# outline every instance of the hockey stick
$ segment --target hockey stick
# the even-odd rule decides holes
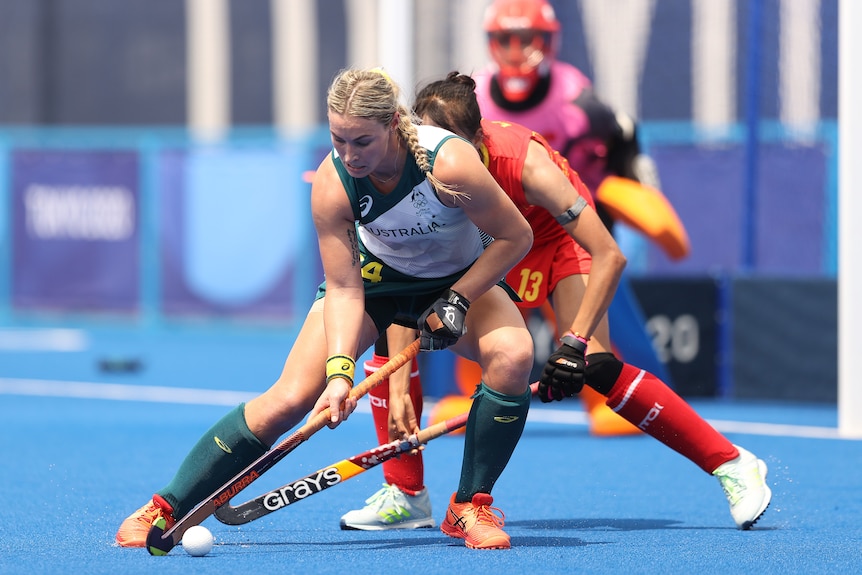
[[[165,555],[180,542],[185,531],[189,528],[202,522],[239,492],[247,487],[288,454],[329,423],[330,414],[328,409],[311,418],[297,430],[250,464],[238,474],[228,481],[176,522],[171,528],[166,530],[166,520],[160,517],[151,527],[147,537],[147,549],[151,555]],[[412,344],[396,355],[350,391],[350,398],[359,399],[401,367],[409,362],[418,354],[420,342],[418,338]]]
[[[236,506],[226,504],[216,509],[215,516],[221,522],[230,525],[239,525],[251,522],[343,482],[403,453],[408,452],[437,438],[467,425],[468,412],[459,415],[437,423],[421,430],[405,439],[383,444],[330,465]],[[538,383],[533,383],[530,388],[533,394],[537,393]]]
[[[349,479],[401,454],[415,449],[429,441],[466,425],[468,412],[427,427],[403,440],[398,440],[383,444],[323,468],[313,473],[236,506],[226,504],[215,510],[215,517],[221,522],[230,525],[241,525],[255,520]]]

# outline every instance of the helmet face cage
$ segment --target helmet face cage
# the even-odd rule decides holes
[[[489,33],[489,47],[492,57],[500,67],[514,68],[521,69],[525,74],[539,67],[546,58],[546,55],[552,54],[551,45],[551,33],[538,30],[514,30],[512,31],[501,31]]]
[[[504,96],[508,101],[518,102],[527,99],[542,75],[547,74],[555,55],[557,38],[560,26],[550,4],[545,0],[497,0],[487,8],[485,23],[485,29],[488,34],[489,50],[491,56],[498,68],[497,81]]]

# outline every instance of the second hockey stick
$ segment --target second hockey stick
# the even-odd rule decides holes
[[[405,439],[386,443],[337,462],[238,505],[233,506],[228,503],[215,509],[215,517],[223,523],[230,525],[241,525],[263,517],[345,481],[379,465],[388,460],[417,448],[434,439],[458,429],[466,425],[469,413],[464,413],[427,427]],[[538,382],[531,385],[533,394],[537,392]]]

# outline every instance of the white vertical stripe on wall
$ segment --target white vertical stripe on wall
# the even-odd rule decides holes
[[[639,87],[645,60],[655,4],[655,0],[581,0],[581,8],[587,45],[593,69],[593,80],[597,95],[612,107],[637,118],[639,114]]]
[[[862,233],[859,222],[862,217],[862,162],[862,113],[862,63],[862,3],[857,0],[839,0],[839,77],[839,119],[839,189],[838,310],[839,338],[838,429],[841,436],[862,438],[862,378],[859,373],[858,359],[862,344],[862,297]]]
[[[227,0],[186,0],[187,42],[187,120],[189,128],[195,138],[212,141],[224,137],[230,125],[230,51],[229,16]]]
[[[452,68],[466,74],[471,75],[478,70],[485,67],[490,58],[485,34],[483,26],[485,9],[490,4],[490,0],[455,0],[450,11],[453,31],[453,55]]]
[[[374,0],[345,0],[346,27],[347,39],[347,67],[361,67],[366,68],[379,66],[377,37],[378,27],[378,2]]]
[[[779,68],[780,94],[780,120],[788,126],[800,138],[812,137],[819,121],[821,69],[821,35],[820,0],[781,0],[780,7]]]
[[[486,39],[483,27],[485,9],[492,0],[423,0],[415,3],[416,60],[415,58],[416,82],[421,87],[431,81],[442,79],[445,75],[454,70],[470,75],[485,66],[489,59]]]
[[[315,48],[317,41],[316,0],[271,0],[273,56],[272,61],[274,121],[279,132],[284,136],[300,131],[312,130],[321,121],[317,116],[319,95],[317,85],[318,81],[319,53]]]
[[[692,72],[692,116],[696,127],[705,133],[721,137],[736,120],[736,91],[735,70],[737,38],[736,13],[736,0],[692,0],[691,60]]]
[[[453,0],[423,0],[415,4],[414,23],[416,51],[416,58],[415,65],[417,82],[422,85],[433,79],[437,79],[448,70],[450,64],[449,51],[449,31],[452,20],[450,6]]]
[[[415,80],[414,57],[414,48],[415,36],[413,32],[414,21],[413,14],[414,0],[377,0],[378,8],[378,34],[376,38],[369,36],[368,41],[377,43],[378,49],[377,57],[378,61],[375,65],[382,66],[402,89],[406,105],[411,101]]]

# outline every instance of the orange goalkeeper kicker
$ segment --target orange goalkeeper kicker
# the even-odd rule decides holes
[[[180,542],[185,531],[192,526],[199,524],[238,493],[247,487],[289,453],[330,422],[330,412],[326,409],[310,419],[296,431],[265,453],[192,509],[169,529],[165,530],[164,522],[155,522],[148,533],[146,544],[148,552],[152,555],[165,555]],[[359,399],[382,382],[401,367],[411,361],[419,352],[420,340],[416,339],[413,343],[395,356],[350,391],[350,398]]]
[[[660,246],[671,259],[678,260],[685,258],[690,253],[690,242],[685,228],[671,204],[659,190],[630,179],[614,176],[607,176],[596,190],[596,197],[603,205],[614,219],[621,221],[644,234]]]

